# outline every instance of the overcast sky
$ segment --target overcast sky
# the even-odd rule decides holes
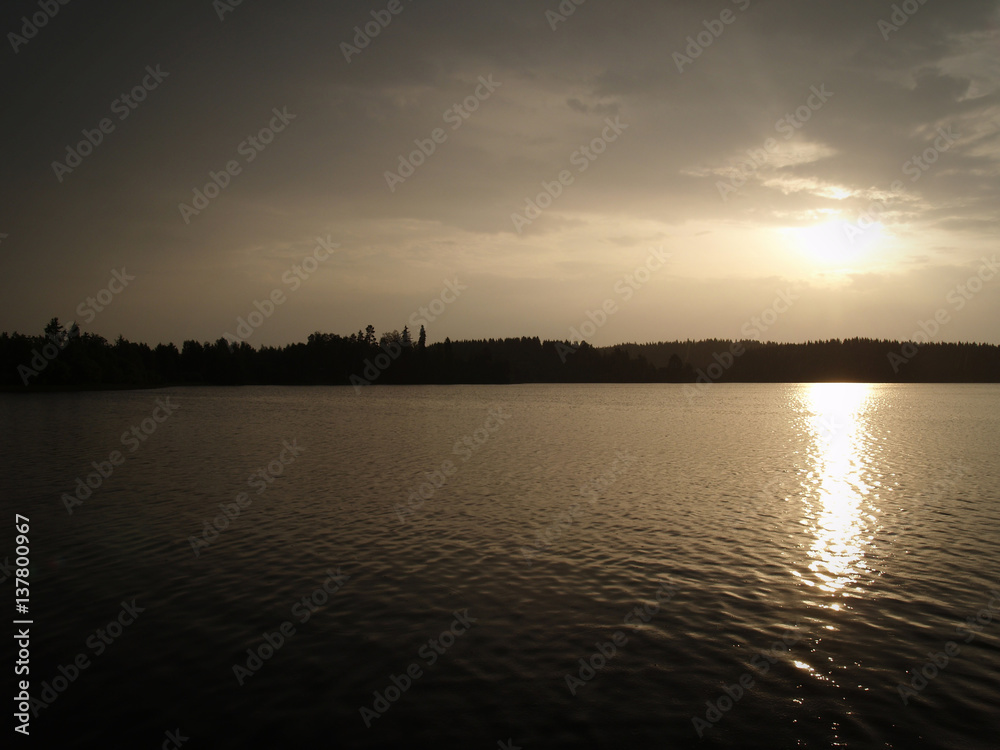
[[[147,341],[217,340],[277,289],[281,301],[247,340],[254,345],[299,342],[316,330],[346,334],[373,324],[379,333],[424,319],[430,340],[531,335],[564,339],[611,299],[610,313],[589,339],[593,344],[739,336],[746,323],[770,309],[780,291],[788,298],[756,338],[784,341],[845,337],[909,338],[941,309],[948,318],[932,339],[1000,342],[1000,276],[983,265],[1000,252],[1000,19],[997,1],[909,0],[898,9],[878,1],[546,2],[330,2],[198,1],[68,2],[50,18],[43,3],[15,1],[2,12],[2,160],[0,170],[0,330],[38,333],[53,315],[100,335]],[[213,172],[225,188],[205,190]]]

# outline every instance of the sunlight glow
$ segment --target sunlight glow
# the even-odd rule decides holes
[[[816,383],[808,386],[804,395],[809,429],[812,435],[815,468],[808,477],[808,488],[817,499],[806,520],[811,525],[815,540],[810,554],[814,559],[809,567],[816,577],[819,588],[830,593],[839,593],[848,586],[864,566],[862,559],[870,519],[864,513],[862,502],[870,490],[862,476],[866,447],[866,436],[863,421],[870,396],[870,386],[866,384],[846,383]],[[840,609],[840,605],[833,603],[830,608]]]
[[[794,249],[804,254],[823,265],[844,266],[855,264],[869,254],[879,249],[885,236],[882,225],[876,222],[863,229],[850,222],[837,218],[821,223],[803,227],[786,228],[782,231],[789,239]]]

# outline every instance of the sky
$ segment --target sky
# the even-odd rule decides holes
[[[796,341],[856,337],[911,339],[922,329],[931,341],[1000,341],[1000,4],[981,0],[624,2],[315,1],[147,0],[143,3],[17,0],[0,12],[3,115],[0,125],[0,330],[38,334],[52,316],[103,336],[156,343],[238,336],[256,346],[299,342],[315,331],[349,334],[372,324],[378,332],[426,325],[428,340],[529,336],[576,340],[580,330],[593,345],[708,338]]]

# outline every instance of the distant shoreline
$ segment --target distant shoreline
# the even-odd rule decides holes
[[[180,349],[172,343],[152,346],[119,338],[113,343],[74,327],[67,331],[53,318],[41,336],[0,333],[0,389],[6,392],[61,392],[225,385],[341,385],[359,389],[372,385],[413,385],[573,383],[783,383],[843,382],[878,383],[1000,383],[1000,346],[991,344],[896,341],[862,338],[786,343],[708,339],[595,347],[583,341],[542,340],[538,337],[450,341],[428,344],[423,325],[416,336],[406,328],[377,336],[373,326],[348,336],[316,332],[303,342],[277,347],[254,347],[244,340],[185,341]]]
[[[122,384],[59,386],[38,385],[20,386],[0,386],[0,393],[42,395],[46,394],[127,391],[203,388],[356,388],[349,384],[297,383],[251,383],[229,384],[197,383],[173,383],[156,385],[145,384],[127,385]],[[639,385],[662,386],[696,386],[697,382],[619,381],[525,381],[501,383],[373,383],[372,387],[390,388],[476,386],[508,387],[530,385]],[[827,383],[851,383],[867,385],[999,385],[1000,381],[971,380],[965,381],[954,380],[944,381],[870,381],[848,380],[772,381],[743,381],[727,380],[709,385],[807,385]]]

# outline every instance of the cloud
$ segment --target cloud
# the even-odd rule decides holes
[[[371,16],[368,3],[243,4],[220,22],[208,2],[160,0],[141,11],[123,2],[96,9],[71,4],[12,59],[3,90],[12,113],[0,126],[6,149],[0,180],[0,232],[7,234],[0,263],[0,312],[10,328],[35,329],[73,302],[117,263],[147,269],[147,293],[95,322],[135,337],[212,337],[270,282],[271,260],[285,260],[316,234],[331,233],[344,249],[337,268],[315,279],[308,305],[284,307],[272,341],[313,326],[348,331],[424,296],[450,271],[481,272],[480,285],[463,300],[471,312],[453,323],[453,337],[481,335],[477,323],[506,336],[557,330],[572,298],[559,294],[527,315],[512,309],[514,267],[536,292],[569,273],[595,291],[615,278],[617,262],[635,250],[662,243],[674,252],[686,283],[711,285],[711,292],[694,297],[675,287],[640,304],[648,319],[621,316],[649,339],[686,333],[671,322],[679,297],[690,329],[721,336],[729,321],[707,302],[731,294],[734,306],[755,298],[751,279],[793,272],[804,281],[831,270],[786,232],[833,221],[854,222],[880,200],[880,238],[862,253],[844,251],[873,299],[862,306],[793,329],[811,339],[828,330],[844,337],[871,328],[864,315],[920,306],[929,290],[909,270],[936,266],[947,248],[950,262],[971,261],[994,240],[1000,215],[1000,80],[997,3],[972,0],[926,4],[886,40],[877,23],[892,12],[890,4],[770,1],[586,3],[552,31],[543,6],[523,0],[472,7],[466,3],[409,4],[348,63],[340,49]],[[134,84],[146,65],[161,63],[171,75],[61,184],[50,165],[108,114],[110,102]],[[271,108],[287,106],[298,118],[187,225],[177,210],[269,122]],[[568,168],[575,181],[519,235],[509,218]],[[735,18],[681,74],[673,59],[726,8]],[[583,171],[576,171],[571,156],[599,136],[609,116],[630,127]],[[448,137],[393,191],[385,178],[437,129]],[[770,138],[778,144],[725,201],[717,187]],[[503,83],[455,128],[445,115],[476,93],[481,75]],[[906,170],[949,127],[958,136],[915,181]],[[823,85],[834,94],[798,128],[779,130]],[[985,306],[969,331],[982,331],[998,309]],[[719,281],[720,268],[731,268],[746,287]],[[181,315],[170,300],[185,299]]]

